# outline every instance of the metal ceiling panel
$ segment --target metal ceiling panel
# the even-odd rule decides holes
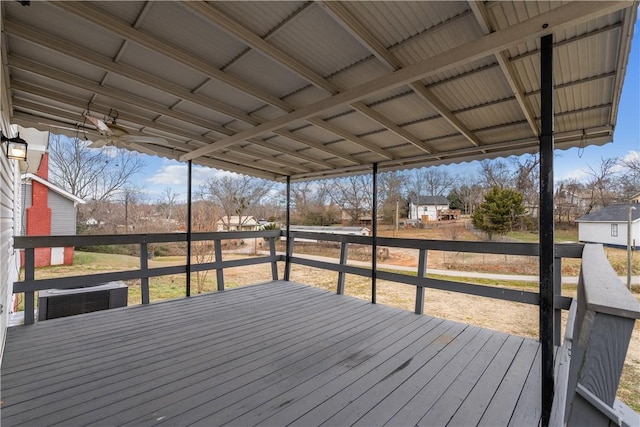
[[[369,170],[371,161],[379,163],[381,170],[460,161],[536,150],[540,115],[538,38],[546,32],[554,32],[554,71],[557,138],[561,147],[581,144],[583,128],[591,144],[611,141],[638,3],[592,2],[483,2],[470,5],[466,2],[218,2],[204,3],[152,2],[39,2],[24,7],[17,2],[4,2],[2,54],[8,68],[11,111],[3,112],[5,122],[12,116],[29,123],[73,125],[90,100],[95,114],[107,114],[110,108],[118,109],[120,123],[149,135],[164,135],[175,148],[150,145],[140,148],[160,155],[280,180],[349,174]]]
[[[227,69],[227,72],[236,76],[267,92],[280,98],[305,86],[309,83],[293,72],[284,67],[261,54],[254,51],[250,51],[233,62]]]
[[[362,61],[339,71],[331,76],[330,81],[343,90],[355,87],[365,82],[371,81],[388,73],[391,70],[376,58],[372,57],[368,57]]]
[[[344,5],[353,15],[357,16],[360,23],[370,29],[376,38],[388,48],[399,44],[404,41],[420,35],[426,31],[463,13],[469,9],[465,2],[430,2],[398,1],[396,2],[374,2],[370,4],[366,2],[348,2]]]
[[[384,101],[378,102],[370,107],[379,112],[392,121],[400,125],[435,116],[438,114],[435,109],[428,104],[412,91],[407,93],[405,88],[405,92],[402,95],[394,97]]]
[[[508,123],[519,122],[526,120],[516,101],[513,99],[506,101],[487,105],[457,113],[456,116],[462,120],[470,129],[480,129],[492,126],[504,125]]]
[[[249,30],[263,38],[267,38],[286,24],[288,20],[294,19],[296,14],[301,13],[311,3],[299,1],[252,1],[242,2],[227,1],[223,2],[211,2],[214,7],[241,24]]]
[[[240,91],[225,83],[218,80],[209,78],[209,79],[196,89],[194,92],[210,98],[218,100],[223,103],[246,112],[251,112],[264,106],[264,102],[246,93]]]
[[[372,54],[352,37],[317,4],[313,4],[293,20],[289,21],[287,25],[270,38],[271,43],[324,77],[332,75],[338,71],[358,62]]]
[[[131,43],[124,49],[119,62],[130,66],[172,83],[182,86],[191,90],[196,88],[206,81],[206,76],[199,72],[195,71],[191,68],[175,61],[167,61],[163,54],[158,52],[154,52],[135,44]]]
[[[327,122],[355,135],[364,135],[384,129],[381,125],[361,114],[354,111],[352,111],[346,114],[340,115],[329,120]]]
[[[140,28],[146,32],[199,58],[217,68],[223,67],[230,63],[234,58],[246,49],[245,45],[183,6],[180,2],[150,2],[152,6],[142,20]]]

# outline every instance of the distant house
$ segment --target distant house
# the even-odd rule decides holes
[[[438,220],[438,211],[443,210],[449,210],[449,200],[444,196],[420,196],[418,197],[411,197],[409,201],[409,211],[408,213],[409,219],[415,220],[419,220],[424,222],[429,221],[434,221]]]
[[[631,245],[636,249],[640,248],[640,205],[636,204],[620,204],[609,206],[583,216],[577,220],[579,232],[579,241],[587,243],[601,243],[609,246],[620,247],[626,247],[627,243],[628,221],[630,208],[636,208],[631,213]]]
[[[262,225],[260,223],[255,217],[251,216],[231,216],[229,217],[225,216],[216,222],[216,231],[257,231],[262,229]]]
[[[640,203],[640,193],[637,193],[630,197],[630,202],[634,204],[636,204]]]
[[[48,181],[48,154],[44,153],[36,174],[29,173],[23,174],[21,183],[23,207],[22,213],[23,217],[21,234],[27,236],[70,235],[76,235],[76,219],[77,205],[85,203],[82,199],[56,186]],[[35,250],[35,267],[54,265],[72,265],[73,259],[74,247],[59,247],[57,248],[40,248]],[[24,265],[24,254],[22,254],[22,265]]]

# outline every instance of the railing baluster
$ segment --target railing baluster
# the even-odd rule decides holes
[[[269,237],[269,242],[270,256],[275,259],[276,253],[275,237]],[[272,276],[272,280],[277,281],[278,279],[278,272],[277,261],[272,261],[271,264]]]
[[[427,249],[420,249],[419,252],[418,268],[417,275],[418,277],[422,278],[426,277],[427,255]],[[416,289],[415,314],[424,314],[424,286],[417,286]]]
[[[24,325],[30,325],[35,323],[35,295],[33,291],[24,292]],[[35,248],[25,248],[25,281],[35,280]]]
[[[214,240],[215,260],[218,264],[222,263],[222,256],[221,239]],[[216,269],[217,289],[219,291],[224,291],[224,273],[222,268]]]
[[[150,301],[149,296],[149,288],[148,265],[148,247],[146,242],[142,242],[140,245],[140,269],[143,274],[141,279],[141,288],[142,304],[149,304]]]
[[[348,242],[342,240],[341,244],[340,261],[340,265],[344,267],[347,263],[348,253]],[[344,293],[346,274],[344,271],[339,271],[338,275],[337,294],[343,295]]]

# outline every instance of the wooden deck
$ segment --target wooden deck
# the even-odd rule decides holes
[[[281,280],[197,297],[58,319],[9,329],[2,367],[2,396],[1,419],[3,427],[15,425],[191,425],[359,425],[536,425],[540,417],[540,346],[537,341],[379,305]]]

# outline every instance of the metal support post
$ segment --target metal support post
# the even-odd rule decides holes
[[[542,426],[548,426],[552,407],[555,383],[554,378],[554,262],[555,251],[554,247],[553,162],[554,140],[553,131],[554,127],[553,76],[553,34],[541,37],[541,124],[540,147],[540,235],[539,250],[540,288],[540,333],[542,368]]]

